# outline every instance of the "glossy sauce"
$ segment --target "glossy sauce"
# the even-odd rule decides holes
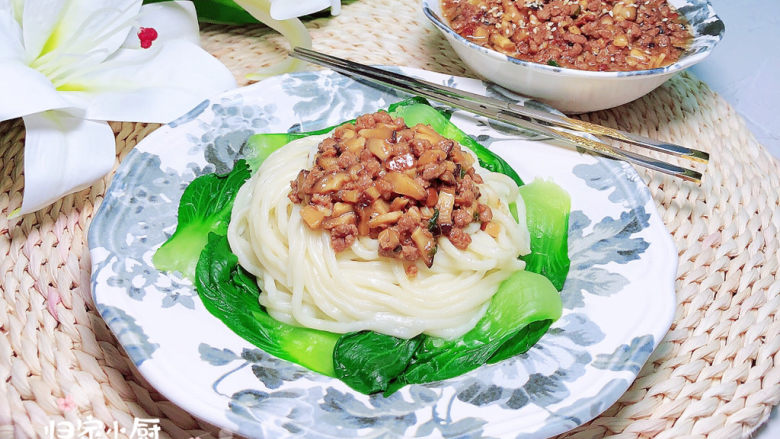
[[[666,66],[676,61],[689,45],[692,38],[687,21],[665,0],[442,0],[443,12],[450,25],[457,33],[473,42],[522,60],[574,69],[597,71],[621,71],[644,70]]]

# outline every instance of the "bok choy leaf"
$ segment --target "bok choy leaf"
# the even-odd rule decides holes
[[[239,189],[250,176],[249,165],[243,160],[238,160],[228,175],[207,174],[194,179],[182,194],[178,210],[178,224],[174,234],[154,253],[153,262],[157,270],[170,271],[178,271],[191,280],[194,279],[196,265],[201,252],[208,240],[208,233],[226,234],[234,199]]]
[[[292,326],[278,321],[267,314],[258,303],[259,290],[254,277],[243,270],[238,264],[238,258],[231,252],[226,236],[210,233],[208,237],[208,242],[198,262],[195,280],[197,290],[207,310],[218,318],[235,333],[264,351],[279,358],[291,361],[328,376],[335,376],[333,365],[333,348],[339,338],[339,334]]]
[[[553,182],[541,180],[536,180],[531,183],[518,188],[526,206],[526,220],[531,240],[531,254],[521,257],[526,263],[526,270],[541,274],[548,278],[559,291],[563,288],[570,266],[570,260],[568,256],[568,231],[570,207],[570,198],[567,192]]]

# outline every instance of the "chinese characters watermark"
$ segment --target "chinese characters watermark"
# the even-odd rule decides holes
[[[125,427],[120,427],[117,421],[112,422],[111,426],[107,426],[101,421],[90,416],[84,420],[77,420],[75,423],[67,420],[59,421],[52,420],[44,429],[46,439],[100,439],[105,438],[114,439],[118,439],[120,434],[125,435],[131,439],[158,439],[160,431],[160,420],[156,418],[134,418],[133,424],[129,432]]]

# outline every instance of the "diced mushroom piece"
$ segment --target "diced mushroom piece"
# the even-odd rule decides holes
[[[430,126],[419,124],[413,128],[416,134],[416,138],[427,140],[432,145],[436,144],[443,138],[434,130]]]
[[[413,155],[409,153],[407,153],[400,155],[396,156],[391,159],[387,161],[386,167],[391,171],[405,171],[415,167],[416,165],[415,159]]]
[[[500,230],[500,226],[498,223],[491,221],[491,222],[485,224],[485,232],[489,235],[494,238],[498,238],[498,237]]]
[[[369,235],[370,231],[369,222],[371,218],[372,208],[358,208],[359,220],[357,227],[359,235],[364,236]]]
[[[430,268],[433,263],[433,259],[436,252],[436,244],[433,235],[428,231],[418,226],[411,235],[411,238],[420,253],[424,263]]]
[[[327,219],[322,222],[322,228],[329,230],[341,225],[354,225],[356,222],[356,216],[353,212],[349,212],[343,214],[339,216],[335,216]]]
[[[295,197],[296,197],[300,200],[304,200],[306,195],[304,188],[305,180],[308,172],[302,169],[298,174],[292,188],[296,189]]]
[[[410,200],[408,198],[404,197],[397,197],[391,202],[390,206],[390,210],[394,211],[398,210],[402,210],[408,204]]]
[[[338,167],[338,157],[332,157],[320,156],[317,160],[317,164],[327,171],[332,171]]]
[[[336,173],[327,175],[319,180],[315,186],[315,193],[322,193],[333,192],[338,190],[346,183],[350,180],[349,175],[344,173]]]
[[[451,225],[453,220],[452,219],[452,214],[454,206],[455,200],[454,195],[448,192],[443,191],[439,193],[438,200],[436,207],[439,213],[438,220],[438,225]]]
[[[356,163],[348,168],[347,171],[353,180],[358,180],[360,172],[364,169],[364,166],[360,163]]]
[[[338,202],[334,204],[333,209],[332,216],[336,217],[344,214],[348,212],[353,212],[353,209],[351,205],[346,203],[345,203]]]
[[[462,169],[462,165],[458,164],[455,163],[451,161],[446,161],[445,164],[446,171],[454,173],[457,173],[459,177],[460,175],[460,170]]]
[[[485,39],[489,36],[490,32],[489,28],[487,26],[479,24],[473,31],[470,37],[476,40],[481,40]]]
[[[372,201],[378,199],[381,195],[379,191],[376,187],[372,185],[365,190],[365,193]]]
[[[425,151],[421,154],[416,164],[421,167],[427,164],[432,163],[437,163],[442,160],[446,159],[447,153],[439,149],[433,149]]]
[[[359,135],[368,139],[376,139],[383,140],[390,139],[394,130],[386,125],[384,125],[371,128],[362,129],[358,133]]]
[[[428,188],[427,191],[427,197],[425,202],[425,206],[428,207],[433,207],[437,205],[439,197],[438,192],[436,189],[432,188]]]
[[[369,138],[366,143],[368,148],[376,157],[382,161],[386,160],[391,154],[392,148],[385,140],[381,139],[373,138]]]
[[[379,244],[380,250],[387,253],[393,252],[399,247],[400,243],[400,236],[398,232],[392,228],[386,228],[380,232],[377,239]]]
[[[461,165],[463,170],[467,170],[473,166],[474,162],[474,158],[468,153],[459,149],[458,150],[452,149],[451,156],[454,162]]]
[[[397,172],[389,172],[383,178],[392,185],[393,191],[399,194],[404,195],[419,201],[427,198],[427,192],[425,188],[408,175]]]
[[[334,136],[341,140],[346,140],[354,138],[357,134],[354,129],[354,126],[342,126],[337,128],[334,132]]]
[[[408,169],[402,172],[402,173],[412,178],[413,179],[417,176],[418,172],[414,169]]]
[[[404,214],[400,211],[395,211],[381,214],[369,220],[368,224],[370,228],[376,228],[381,226],[385,226],[396,223],[398,220]]]
[[[515,44],[508,38],[500,34],[496,33],[491,33],[489,40],[491,44],[499,48],[504,51],[511,52],[515,52]]]
[[[635,58],[636,60],[643,61],[645,60],[647,55],[641,51],[637,49],[632,49],[629,54],[629,57]]]
[[[415,223],[419,223],[422,219],[422,215],[420,209],[416,206],[412,206],[412,207],[408,209],[407,214],[411,220]]]
[[[362,137],[352,137],[347,140],[343,143],[347,151],[349,151],[357,155],[359,155],[362,150],[366,144],[366,139]]]
[[[344,190],[340,192],[340,197],[344,202],[354,204],[358,202],[359,198],[359,192],[356,190]]]
[[[376,199],[372,205],[373,211],[379,214],[384,214],[390,212],[391,209],[390,206],[385,200],[381,199]]]
[[[613,7],[611,16],[618,20],[628,20],[635,21],[637,14],[637,6],[633,0],[624,0],[616,3]]]
[[[311,205],[307,205],[301,209],[301,215],[305,223],[312,229],[319,229],[324,219],[328,214],[326,212]]]

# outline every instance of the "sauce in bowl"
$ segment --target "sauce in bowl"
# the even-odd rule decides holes
[[[692,36],[687,21],[665,0],[442,0],[442,11],[454,31],[473,42],[521,60],[581,70],[598,71],[629,71],[653,69],[674,63],[690,43]]]

